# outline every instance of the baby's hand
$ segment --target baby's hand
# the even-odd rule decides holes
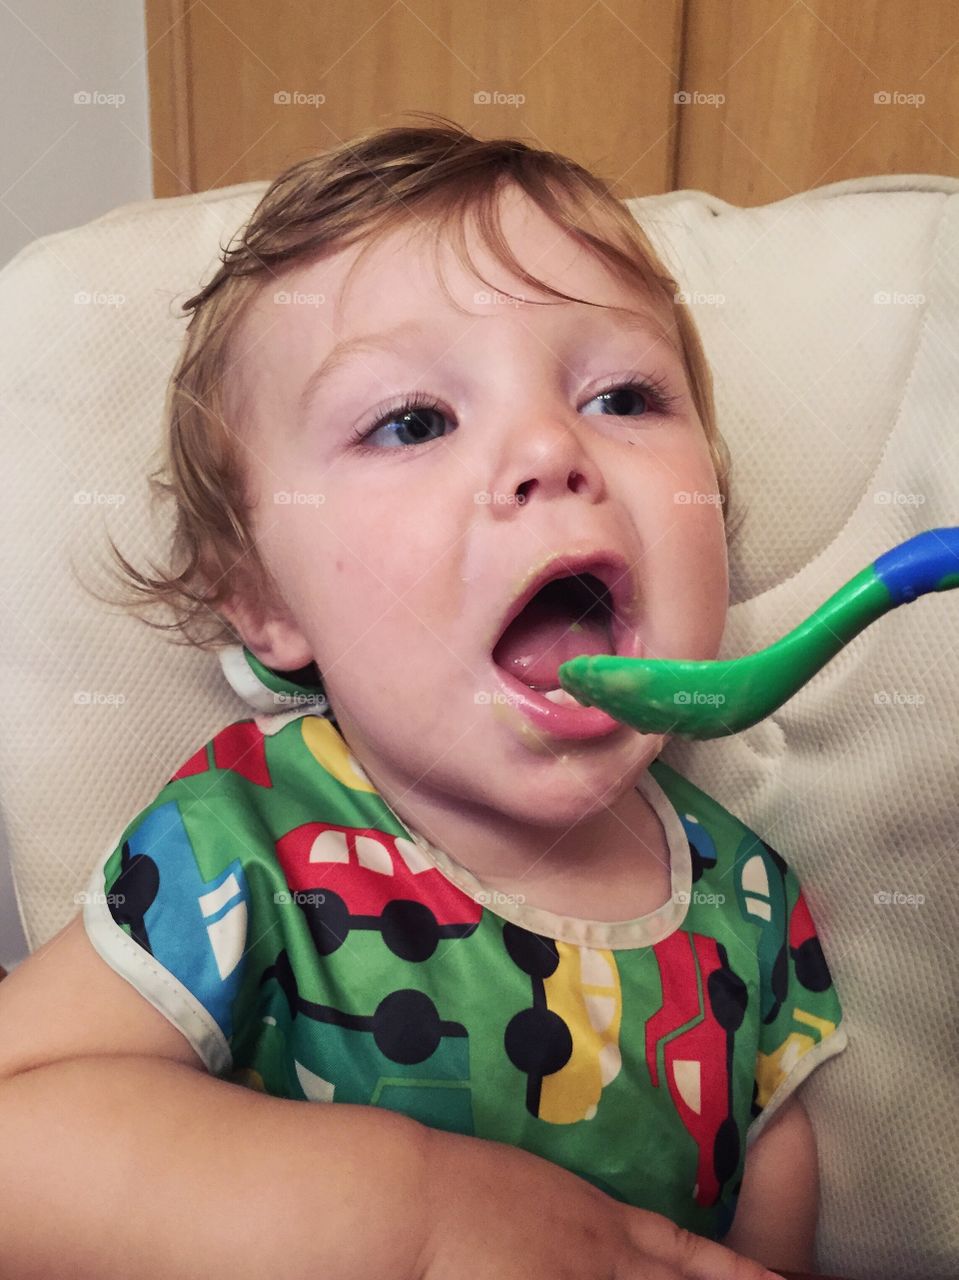
[[[574,1175],[537,1156],[503,1144],[432,1131],[427,1141],[429,1234],[416,1280],[446,1280],[467,1275],[473,1280],[770,1280],[774,1273],[712,1241],[682,1230],[663,1216],[620,1203]]]

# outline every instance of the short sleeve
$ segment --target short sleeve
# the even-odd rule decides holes
[[[754,837],[743,852],[739,881],[743,911],[760,926],[758,954],[759,963],[760,1023],[747,1145],[756,1139],[775,1114],[816,1067],[848,1045],[842,1009],[810,911],[795,872],[773,848]]]
[[[176,799],[158,803],[134,820],[93,872],[86,892],[81,895],[83,922],[90,941],[102,958],[171,1022],[193,1046],[211,1074],[221,1076],[232,1068],[233,1011],[242,976],[247,937],[250,900],[246,875],[238,858],[212,873],[202,871]]]

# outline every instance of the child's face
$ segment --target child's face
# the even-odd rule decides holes
[[[346,284],[357,248],[291,272],[259,295],[240,347],[251,418],[249,466],[257,504],[254,522],[261,554],[282,592],[289,611],[258,618],[248,609],[232,615],[247,644],[270,666],[291,670],[316,660],[349,747],[381,787],[446,797],[450,806],[473,803],[543,824],[577,821],[626,789],[660,750],[663,740],[624,727],[582,742],[537,729],[504,696],[490,653],[506,613],[528,576],[556,553],[602,548],[620,553],[631,567],[640,657],[715,658],[726,618],[728,583],[724,527],[713,467],[678,352],[655,329],[631,330],[612,312],[551,297],[506,274],[470,234],[470,254],[493,285],[528,300],[516,305],[464,271],[450,246],[443,245],[444,276],[463,314],[450,304],[433,272],[431,234],[412,237],[408,229],[381,240]],[[606,305],[643,310],[642,300],[516,191],[504,209],[503,228],[520,263],[564,292]],[[305,386],[339,340],[392,331],[390,347],[368,346],[344,358],[299,412]],[[638,375],[662,379],[679,402],[667,416],[647,410],[634,392],[597,398]],[[440,406],[403,424],[395,410],[415,390]],[[385,419],[393,422],[367,436],[363,453],[349,437]]]

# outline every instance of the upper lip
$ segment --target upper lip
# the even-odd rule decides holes
[[[602,582],[609,592],[612,605],[612,637],[619,652],[624,636],[633,625],[636,602],[636,588],[630,564],[620,553],[608,548],[554,554],[538,570],[533,570],[520,594],[512,601],[493,636],[493,650],[507,629],[542,587],[556,579],[590,573]]]

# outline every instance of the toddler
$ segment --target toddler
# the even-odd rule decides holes
[[[169,393],[168,473],[158,481],[176,503],[170,563],[145,574],[116,553],[141,597],[172,607],[179,638],[219,653],[225,677],[250,710],[183,761],[94,871],[81,915],[86,944],[182,1037],[180,1061],[269,1098],[356,1105],[322,1110],[349,1119],[309,1145],[331,1181],[365,1203],[366,1226],[319,1182],[315,1210],[359,1275],[706,1275],[744,1280],[765,1274],[707,1240],[768,1266],[812,1269],[818,1193],[815,1141],[797,1091],[809,1072],[846,1045],[840,1005],[795,871],[744,824],[659,758],[667,738],[641,734],[560,691],[557,666],[582,652],[687,659],[716,658],[727,614],[728,456],[716,426],[709,373],[691,316],[641,228],[601,181],[567,159],[511,140],[482,141],[449,123],[372,132],[280,175],[208,284],[185,305],[193,315]],[[431,1179],[381,1148],[393,1244],[379,1240],[383,1185],[356,1165],[380,1159],[367,1119],[377,1108],[403,1117],[431,1143]],[[257,1128],[281,1157],[282,1129]],[[654,1235],[653,1214],[684,1230]],[[31,958],[4,987],[30,982]]]

